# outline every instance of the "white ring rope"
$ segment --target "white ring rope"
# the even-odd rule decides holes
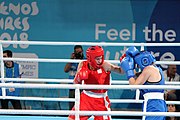
[[[69,89],[69,88],[73,89],[77,88],[84,89],[116,89],[141,89],[139,88],[146,89],[180,89],[180,86],[176,86],[162,85],[113,85],[109,86],[103,85],[81,85],[63,84],[31,84],[13,83],[0,83],[0,87],[4,87],[9,88],[13,87],[16,88],[31,88],[46,89],[44,88],[53,89]],[[125,103],[142,103],[142,101],[140,100],[128,100],[123,102],[123,100],[112,100],[113,103],[118,103],[116,102]],[[36,97],[14,97],[15,99],[28,100],[32,100],[30,99],[37,100],[43,100],[43,98],[40,98],[40,97],[36,99]],[[50,100],[55,101],[61,101],[64,99],[54,98],[44,98],[44,101]],[[169,104],[174,102],[174,104],[180,104],[180,102],[178,101],[167,101]],[[0,97],[1,98],[6,99],[4,98],[10,99],[14,96],[3,96],[5,97]],[[65,98],[64,101],[74,101],[71,99]]]
[[[6,41],[0,40],[0,48],[1,56],[0,54],[1,64],[1,71],[5,70],[4,69],[3,62],[5,60],[9,61],[13,60],[18,61],[23,61],[44,62],[69,62],[76,63],[82,61],[82,60],[60,59],[45,59],[39,58],[41,59],[29,58],[3,58],[2,55],[2,44],[20,44],[41,45],[84,45],[88,46],[91,45],[112,46],[142,46],[140,47],[149,46],[180,46],[180,43],[119,43],[89,42],[53,42],[31,41]],[[10,87],[19,88],[23,88],[54,89],[75,89],[79,92],[79,89],[169,89],[167,90],[174,89],[180,89],[180,87],[176,84],[180,84],[179,82],[166,82],[167,85],[113,85],[109,86],[105,85],[81,85],[59,84],[32,84],[22,83],[24,84],[18,83],[0,83],[0,87],[2,87],[5,91],[5,88],[12,88]],[[38,114],[45,115],[66,115],[73,114],[77,116],[78,115],[107,115],[130,116],[128,115],[135,116],[145,116],[143,115],[152,116],[180,116],[180,112],[147,112],[125,111],[127,112],[121,111],[81,111],[51,110],[0,110],[0,114],[33,114],[40,115]],[[55,98],[33,97],[23,97],[5,96],[1,96],[0,99],[12,99],[31,100],[52,101],[76,101],[72,98]],[[144,100],[140,100],[120,99],[121,100],[116,99],[112,99],[111,102],[114,103],[142,103],[143,101]],[[72,82],[72,80],[62,79],[38,79],[39,80],[38,82],[52,82],[67,83]],[[180,65],[180,61],[157,61],[156,64],[175,64]],[[25,78],[21,79],[17,78],[14,78],[10,80],[12,81],[16,81],[17,80],[29,82],[29,81],[33,82],[37,82],[37,79],[31,79]],[[114,81],[114,84],[128,84],[128,81]],[[167,104],[180,104],[180,102],[178,101],[167,101]],[[1,80],[4,81],[8,81],[11,79],[5,78],[4,79],[3,72],[2,71],[1,76]],[[105,60],[114,63],[119,63],[119,60]],[[168,86],[168,85],[172,84],[176,85],[176,86]]]
[[[72,45],[81,45],[88,46],[93,45],[108,46],[169,46],[167,47],[172,46],[180,46],[180,43],[115,43],[105,42],[107,43],[103,42],[52,42],[36,41],[8,41],[0,40],[0,44],[22,44],[37,45],[56,45],[60,46],[69,45],[67,46]]]
[[[40,101],[57,101],[61,102],[59,101],[64,102],[62,101],[71,102],[75,102],[75,99],[73,98],[53,98],[39,97],[22,97],[10,96],[6,96],[4,97],[0,96],[0,99],[10,99],[23,100],[27,100]]]
[[[74,98],[52,98],[36,97],[20,97],[10,96],[6,96],[4,97],[0,97],[0,99],[11,99],[26,100],[44,101],[71,101],[69,102],[73,101],[73,102],[75,101]],[[20,81],[33,82],[51,82],[66,83],[72,83],[72,80],[70,79],[34,79],[28,78],[24,79],[26,78],[21,79],[17,78],[4,78],[5,81],[17,81],[22,82]],[[142,100],[126,99],[111,99],[111,102],[114,103],[141,103],[144,101]],[[112,81],[112,84],[128,84],[128,81]],[[167,101],[167,104],[180,104],[180,101]],[[180,82],[167,82],[165,83],[170,85],[173,84],[180,84]]]
[[[75,99],[73,98],[54,98],[40,97],[22,97],[10,96],[6,96],[4,97],[0,96],[0,99],[11,99],[22,100],[26,100],[41,101],[51,101],[66,102],[75,102]],[[144,100],[127,99],[110,99],[111,103],[143,103]],[[180,101],[166,101],[167,104],[178,104],[179,106],[180,102]]]
[[[25,58],[3,58],[3,60],[12,61],[12,60],[17,61],[25,61],[40,62],[63,62],[68,63],[66,62],[77,63],[82,61],[84,60],[79,60],[65,59],[47,59],[37,58],[39,59],[33,58],[27,58],[29,59]],[[159,64],[175,64],[180,65],[180,61],[157,61],[154,63]],[[104,60],[109,62],[112,63],[119,63],[119,60]]]
[[[18,88],[31,88],[46,89],[44,88],[53,89],[69,89],[69,88],[73,89],[77,88],[84,89],[117,89],[141,89],[139,88],[146,89],[180,89],[180,86],[176,86],[160,85],[113,85],[109,86],[105,85],[80,85],[62,84],[30,84],[12,83],[0,83],[0,87],[4,87],[11,88],[11,87]],[[0,97],[0,98],[7,99],[11,99],[11,98],[23,100],[32,100],[49,101],[47,100],[54,101],[74,101],[73,99],[69,98],[53,98],[29,97],[20,97],[6,96],[4,97]],[[114,103],[141,103],[144,101],[142,100],[131,100],[125,99],[119,100],[115,99],[114,101],[112,98],[111,102]],[[170,103],[176,104],[180,104],[180,101],[167,101],[167,104],[172,104]],[[125,100],[127,101],[124,101]]]
[[[80,115],[104,115],[121,116],[145,116],[143,115],[148,116],[180,116],[180,112],[144,112],[128,111],[77,111],[79,112],[75,111],[61,110],[4,110],[0,109],[0,114],[25,114],[42,115],[69,115],[69,114],[73,115],[77,113]]]
[[[171,90],[180,89],[180,86],[161,85],[110,85],[112,86],[104,85],[89,85],[73,84],[75,85],[69,84],[30,84],[22,83],[24,84],[20,83],[0,83],[0,87],[13,88],[11,87],[18,88],[32,88],[47,89],[45,88],[52,89],[77,89],[75,88],[82,89],[166,89]]]
[[[42,82],[57,83],[73,83],[73,79],[54,79],[40,78],[3,78],[4,81],[11,81],[26,82],[36,82],[34,83]],[[121,81],[122,80],[113,80],[112,79],[111,84],[129,84],[129,81],[125,80]],[[180,83],[180,82],[172,82],[166,81],[165,84],[168,85],[179,85]]]
[[[69,89],[69,88],[73,89],[77,88],[82,89],[114,89],[141,89],[139,88],[146,89],[180,89],[180,86],[176,86],[160,85],[113,85],[109,86],[105,85],[78,85],[64,84],[58,85],[60,84],[29,84],[13,83],[0,83],[0,87],[4,87],[11,88],[11,87],[18,88],[31,88],[46,89],[44,88],[53,89]],[[118,103],[116,102],[127,103],[134,103],[132,102],[138,103],[142,103],[142,101],[138,100],[127,100],[127,102],[122,100],[114,100],[111,102]],[[178,101],[167,101],[169,104],[174,102],[174,104],[180,104],[180,102]],[[55,101],[61,101],[62,99],[55,98],[51,98]],[[26,98],[22,97],[14,97],[16,99],[26,99]],[[27,98],[27,100],[34,99],[36,98],[32,97],[27,97]],[[6,97],[2,97],[3,99],[7,97],[7,99],[9,99],[13,97],[13,96],[9,97],[6,96]],[[52,100],[49,98],[44,98],[45,102],[47,100]],[[35,100],[43,100],[43,98],[40,98],[40,97]],[[72,99],[66,99],[66,101],[72,101]]]

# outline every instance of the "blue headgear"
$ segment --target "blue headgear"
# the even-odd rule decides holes
[[[153,55],[149,52],[148,51],[144,51],[134,57],[135,63],[138,64],[142,71],[145,67],[146,67],[150,65],[154,62],[156,61],[156,60]]]

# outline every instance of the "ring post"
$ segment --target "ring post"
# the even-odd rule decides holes
[[[75,116],[75,120],[79,120],[79,109],[80,103],[79,105],[80,101],[80,91],[78,85],[79,84],[74,85],[76,86],[75,91],[75,113],[76,111]]]

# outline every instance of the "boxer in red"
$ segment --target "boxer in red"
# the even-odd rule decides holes
[[[118,66],[116,66],[106,61],[104,61],[104,51],[102,47],[100,46],[92,46],[87,49],[86,54],[87,60],[80,63],[79,62],[78,71],[74,79],[74,83],[77,84],[82,84],[82,81],[84,81],[84,84],[91,85],[110,85],[110,77],[111,71],[113,71],[119,73],[123,73],[122,69]],[[110,101],[107,95],[107,89],[92,89],[90,90],[88,89],[84,90],[83,91],[80,96],[80,111],[110,111]],[[104,116],[94,116],[94,119],[97,120],[111,120],[111,116],[106,116],[108,115]],[[80,116],[80,120],[86,120],[92,116]],[[75,116],[70,114],[68,120],[74,120],[75,118]],[[74,106],[71,110],[75,110]]]

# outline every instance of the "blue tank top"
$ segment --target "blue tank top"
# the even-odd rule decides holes
[[[77,71],[77,68],[79,63],[71,63],[71,67],[69,73],[69,79],[74,79],[75,75]]]
[[[159,72],[161,76],[161,80],[158,82],[150,82],[146,81],[143,85],[165,85],[165,81],[163,73],[161,68],[156,66],[153,66],[159,69]],[[164,93],[164,89],[140,89],[141,94],[144,95],[146,93],[155,92],[159,92]]]
[[[19,73],[19,64],[18,64],[14,62],[13,63],[13,67],[7,68],[9,67],[3,67],[6,69],[4,70],[5,74],[4,73],[5,77],[6,78],[18,78],[20,74]],[[19,96],[20,94],[20,88],[15,88],[15,91],[11,92],[10,93],[9,88],[7,88],[6,91],[6,95],[11,96]],[[0,89],[0,95],[2,95],[2,89]],[[13,83],[18,83],[18,81],[13,81]],[[8,83],[12,81],[7,81],[9,82],[5,82]]]

